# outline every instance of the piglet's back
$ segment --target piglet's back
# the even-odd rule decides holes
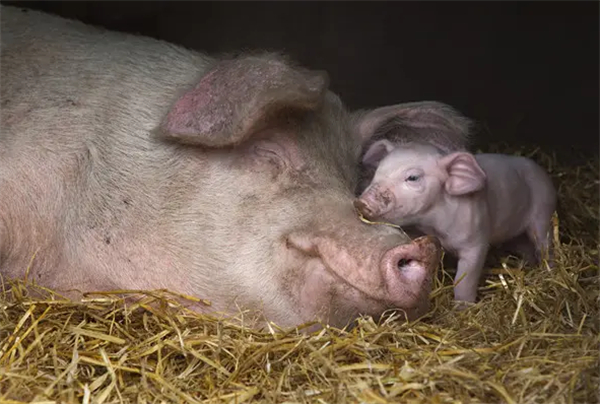
[[[494,243],[508,239],[523,233],[528,223],[528,219],[539,204],[554,204],[554,191],[551,180],[546,172],[532,160],[524,157],[498,154],[479,154],[475,156],[477,161],[486,174],[487,178],[486,193],[490,218],[492,223],[493,232],[490,242]]]

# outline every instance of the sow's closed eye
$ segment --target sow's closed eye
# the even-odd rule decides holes
[[[260,140],[254,142],[251,149],[252,159],[258,164],[266,164],[280,171],[290,168],[297,170],[301,170],[305,165],[305,161],[297,144],[291,137],[283,135],[277,135],[267,139]]]
[[[270,145],[260,144],[262,145],[257,145],[253,148],[253,152],[254,156],[257,160],[271,164],[275,167],[281,170],[285,169],[287,165],[285,157],[283,154],[283,150],[278,150],[278,147],[275,145]]]

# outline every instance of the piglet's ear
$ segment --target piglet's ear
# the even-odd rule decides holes
[[[318,108],[322,101],[329,81],[325,72],[314,72],[292,66],[278,56],[268,54],[260,56],[247,56],[218,62],[202,77],[199,83],[181,96],[175,103],[162,124],[163,135],[185,143],[214,147],[234,145],[244,141],[261,129],[266,129],[287,112],[301,112]]]
[[[451,195],[462,195],[472,193],[483,189],[486,179],[486,174],[481,168],[472,154],[465,152],[456,152],[441,158],[439,162],[440,166],[446,169],[449,176],[445,183],[446,192]]]
[[[383,139],[373,143],[366,151],[362,159],[363,164],[368,165],[366,166],[376,167],[382,159],[386,157],[394,148],[394,146],[389,140]]]

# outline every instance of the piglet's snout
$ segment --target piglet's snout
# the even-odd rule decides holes
[[[372,185],[364,191],[360,197],[354,201],[354,207],[364,216],[369,219],[375,219],[385,214],[391,210],[394,205],[395,199],[393,193],[387,189],[382,189],[374,185]]]
[[[390,297],[390,300],[403,300],[407,293],[410,295],[430,288],[431,278],[439,262],[441,255],[441,246],[439,240],[433,236],[425,236],[415,239],[410,243],[397,246],[387,251],[384,255],[381,261],[381,267]]]

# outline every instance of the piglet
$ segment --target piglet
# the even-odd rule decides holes
[[[364,154],[363,163],[377,167],[373,180],[355,202],[355,207],[369,220],[383,220],[399,225],[412,225],[424,233],[437,236],[445,249],[458,257],[458,268],[455,280],[454,296],[457,301],[474,302],[477,296],[477,288],[489,246],[510,241],[525,233],[535,247],[535,262],[545,258],[551,261],[551,242],[549,233],[552,215],[555,209],[556,195],[551,179],[541,167],[528,158],[497,154],[473,154],[466,152],[443,153],[431,144],[414,143],[399,145],[384,139],[373,143]]]

